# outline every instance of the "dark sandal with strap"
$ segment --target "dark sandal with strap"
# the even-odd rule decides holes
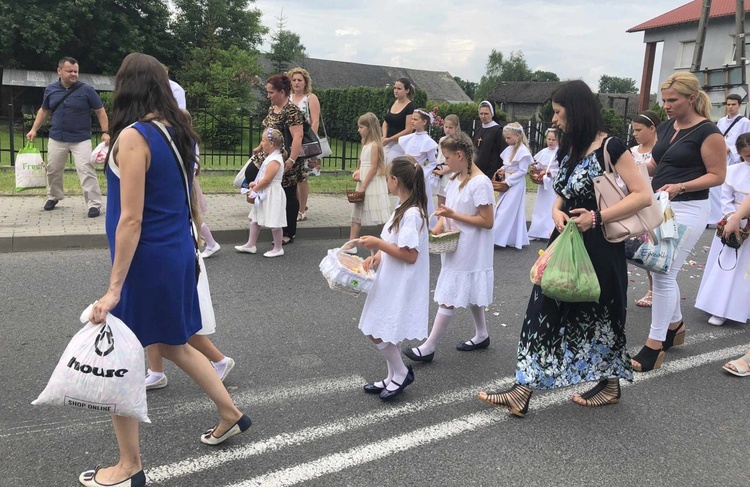
[[[668,329],[666,337],[663,343],[662,348],[665,352],[673,346],[684,345],[686,329],[683,321],[680,322],[677,328],[673,330],[672,329]]]
[[[619,381],[616,377],[611,379],[604,379],[591,389],[578,396],[586,402],[584,404],[574,401],[577,404],[588,407],[599,407],[619,403],[621,396],[621,391]]]
[[[529,388],[515,383],[512,388],[505,392],[501,393],[493,393],[479,392],[478,397],[485,402],[495,407],[504,408],[508,410],[512,414],[518,417],[523,417],[527,414],[531,395],[533,391]]]
[[[645,345],[636,355],[631,358],[631,364],[633,365],[633,369],[637,372],[647,372],[652,370],[661,368],[665,354],[662,349],[652,349]],[[632,362],[638,362],[638,367]]]

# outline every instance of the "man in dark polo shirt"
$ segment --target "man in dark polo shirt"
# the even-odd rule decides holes
[[[41,108],[38,112],[32,128],[26,136],[29,141],[33,141],[39,128],[51,116],[51,124],[47,159],[47,199],[43,210],[52,211],[59,201],[64,198],[63,185],[63,172],[69,153],[72,154],[81,185],[85,202],[88,208],[88,217],[99,217],[102,203],[100,190],[94,166],[90,159],[92,150],[91,137],[91,110],[94,110],[103,131],[102,139],[108,144],[109,140],[107,115],[100,98],[93,87],[78,80],[79,63],[73,58],[65,57],[59,61],[57,71],[60,80],[46,87]]]

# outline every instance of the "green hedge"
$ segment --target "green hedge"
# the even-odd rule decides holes
[[[338,138],[345,137],[351,140],[359,139],[356,126],[358,118],[364,113],[372,112],[382,121],[384,115],[394,102],[393,91],[391,87],[382,88],[360,87],[322,90],[315,92],[320,101],[322,114],[328,133]],[[427,92],[417,89],[413,99],[414,103],[421,108],[427,108]]]

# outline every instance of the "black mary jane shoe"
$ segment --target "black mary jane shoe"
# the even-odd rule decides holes
[[[674,346],[683,345],[685,341],[686,328],[683,321],[680,322],[677,328],[673,330],[672,329],[668,329],[666,337],[663,343],[662,348],[665,352]]]
[[[388,389],[384,389],[380,392],[379,396],[381,400],[386,401],[390,401],[392,400],[402,393],[404,389],[414,381],[414,373],[411,366],[407,366],[408,372],[405,378],[401,384],[394,381],[391,382],[399,387],[396,390],[390,391]]]
[[[460,351],[471,351],[488,348],[490,344],[490,338],[489,336],[484,340],[475,344],[472,340],[468,340],[468,342],[462,342],[457,345],[456,349]]]
[[[404,347],[402,350],[402,352],[405,356],[413,361],[418,362],[423,362],[428,363],[432,361],[434,357],[434,350],[431,354],[422,355],[422,354],[418,347],[414,349],[418,352],[415,353],[412,348]]]
[[[385,384],[383,381],[379,381],[375,383],[368,383],[363,386],[364,391],[369,394],[378,394],[386,389]],[[407,373],[407,377],[413,382],[414,378],[414,374],[412,368],[408,367],[409,372]],[[383,387],[376,385],[379,383],[378,382],[384,384]]]
[[[641,368],[632,367],[637,372],[647,372],[652,370],[661,368],[665,354],[663,349],[653,349],[645,345],[636,355],[631,358],[631,362],[638,362]]]

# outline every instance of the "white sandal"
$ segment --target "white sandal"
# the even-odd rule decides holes
[[[743,377],[750,376],[750,359],[747,355],[743,355],[743,356],[735,360],[729,362],[722,367],[726,371],[731,374],[739,377]],[[727,366],[735,367],[733,369]]]

